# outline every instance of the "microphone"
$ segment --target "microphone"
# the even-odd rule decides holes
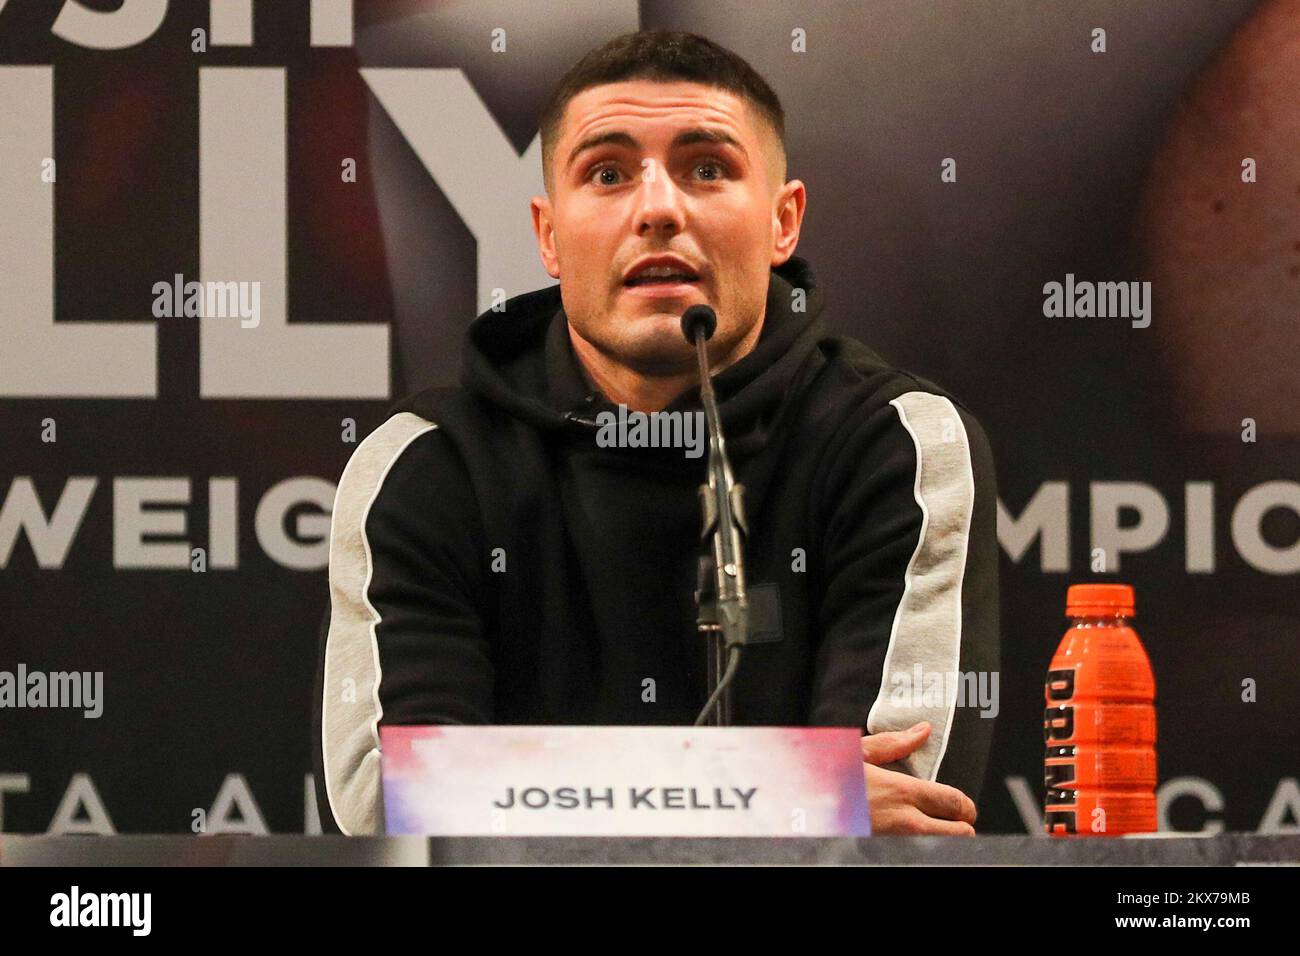
[[[716,328],[717,322],[716,312],[709,306],[704,304],[698,304],[690,307],[684,312],[681,321],[681,327],[687,342],[695,346],[696,340],[696,328],[702,329],[706,341],[711,338]]]
[[[680,324],[685,338],[696,346],[700,380],[700,391],[709,439],[707,482],[698,487],[704,523],[700,541],[711,545],[699,561],[695,598],[698,606],[697,627],[709,640],[708,674],[711,694],[695,724],[704,725],[717,706],[717,726],[731,723],[730,685],[738,668],[741,648],[748,642],[748,603],[744,577],[743,538],[748,534],[743,505],[743,486],[734,481],[727,454],[709,368],[706,344],[718,326],[716,313],[709,305],[697,304],[685,310]]]

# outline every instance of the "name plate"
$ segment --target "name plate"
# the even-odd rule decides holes
[[[867,836],[870,830],[859,732],[854,728],[455,726],[390,726],[381,728],[383,792],[387,833],[450,836]]]

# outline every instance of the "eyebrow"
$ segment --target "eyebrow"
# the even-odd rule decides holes
[[[675,148],[703,143],[732,146],[748,159],[745,149],[735,138],[723,131],[701,127],[697,127],[681,131],[673,140],[669,148]],[[571,152],[566,165],[571,167],[580,154],[603,145],[616,145],[634,149],[640,146],[636,139],[624,131],[613,131],[591,136],[578,143]]]

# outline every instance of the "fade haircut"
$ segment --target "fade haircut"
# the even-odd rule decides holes
[[[586,54],[561,78],[542,109],[539,120],[542,143],[543,172],[548,194],[552,192],[554,152],[565,110],[570,100],[583,91],[597,86],[636,79],[647,79],[660,82],[686,81],[699,83],[728,91],[749,103],[763,117],[774,132],[779,149],[780,175],[783,181],[786,167],[784,112],[778,97],[766,81],[741,57],[706,38],[689,32],[645,30],[618,36]]]

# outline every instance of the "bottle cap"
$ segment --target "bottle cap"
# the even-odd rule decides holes
[[[1066,617],[1112,616],[1116,615],[1135,616],[1135,599],[1133,586],[1122,584],[1079,584],[1068,587]]]

